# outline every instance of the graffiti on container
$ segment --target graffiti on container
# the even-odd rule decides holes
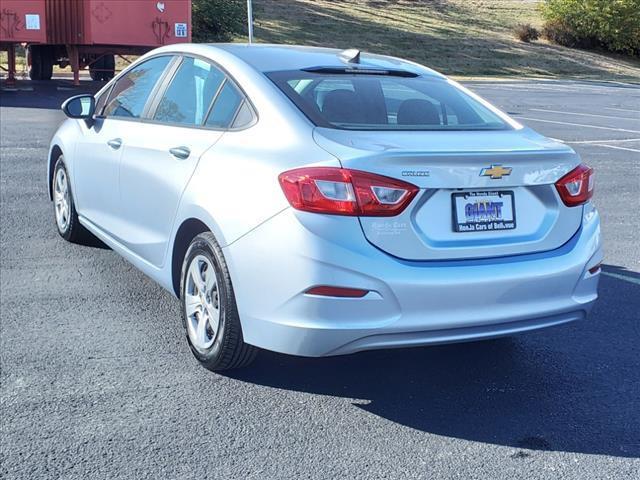
[[[152,22],[152,26],[153,32],[156,37],[158,44],[164,45],[165,41],[171,36],[169,23],[167,21],[163,21],[160,17],[156,17],[156,19]]]
[[[4,34],[3,37],[8,38],[13,38],[15,33],[21,30],[21,26],[22,22],[16,12],[5,9],[0,10],[0,28]]]

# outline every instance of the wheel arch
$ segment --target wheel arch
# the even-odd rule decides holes
[[[211,232],[211,229],[203,222],[196,218],[188,218],[182,222],[176,233],[171,256],[171,275],[173,291],[176,297],[180,298],[180,289],[182,266],[187,250],[192,240],[198,235],[205,232]]]
[[[53,201],[52,191],[52,187],[54,170],[55,164],[60,156],[64,154],[60,146],[55,143],[50,150],[47,173],[48,171],[48,189],[49,199]]]

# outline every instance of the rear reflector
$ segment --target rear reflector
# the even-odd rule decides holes
[[[367,290],[352,288],[329,286],[317,286],[309,289],[305,292],[306,294],[313,295],[334,297],[355,298],[360,298],[365,296],[369,291]]]
[[[288,201],[296,209],[309,212],[351,216],[374,216],[386,217],[399,215],[415,197],[419,190],[416,186],[403,181],[363,171],[330,167],[312,167],[290,170],[279,175],[279,182]]]
[[[582,205],[592,198],[594,190],[594,180],[593,169],[581,163],[580,165],[560,179],[555,184],[559,194],[565,205],[570,207]]]
[[[601,269],[601,264],[598,264],[588,270],[591,275],[592,273],[592,275],[600,271]]]

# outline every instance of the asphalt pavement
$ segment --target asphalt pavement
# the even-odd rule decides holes
[[[47,149],[50,137],[64,116],[57,108],[66,96],[97,88],[90,81],[75,89],[67,81],[20,83],[17,90],[0,92],[0,308],[1,397],[0,402],[0,474],[1,478],[127,479],[178,478],[325,479],[344,478],[639,479],[640,471],[640,87],[625,83],[537,81],[473,82],[466,85],[543,134],[570,143],[596,171],[596,202],[601,214],[606,253],[598,303],[588,320],[512,338],[478,343],[373,352],[323,359],[307,359],[262,352],[250,368],[218,375],[201,368],[193,358],[184,338],[178,301],[110,250],[66,244],[57,234],[45,179]]]

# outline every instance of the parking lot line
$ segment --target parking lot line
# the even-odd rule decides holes
[[[621,108],[608,107],[604,107],[604,109],[618,111],[630,112],[634,113],[638,113],[639,111],[638,109],[634,110]]]
[[[635,278],[620,274],[604,271],[600,272],[606,276],[612,277],[621,280],[640,285],[640,280],[639,280]]]
[[[564,143],[579,144],[596,144],[607,143],[605,144],[613,143],[636,142],[640,142],[640,138],[632,138],[628,139],[614,139],[592,140],[570,141],[563,141]]]
[[[599,129],[606,130],[623,132],[634,133],[640,134],[640,131],[636,130],[624,129],[608,127],[590,125],[586,124],[579,124],[575,123],[558,121],[546,120],[529,117],[525,117],[517,116],[516,118],[524,120],[535,121],[539,122],[556,124],[574,126],[589,128]]]
[[[586,85],[558,85],[536,84],[514,84],[496,85],[498,84],[486,85],[475,83],[477,84],[472,84],[474,88],[482,88],[498,90],[505,90],[505,87],[512,90],[567,93],[565,92],[577,93],[580,91],[585,92],[589,92],[592,94],[602,94],[609,95],[611,90],[614,89],[617,94],[622,89],[618,86],[600,85],[596,86]],[[627,90],[631,89],[623,89]]]
[[[528,110],[535,111],[553,113],[568,115],[574,115],[583,116],[604,118],[624,120],[631,120],[640,121],[640,114],[637,118],[627,117],[622,117],[606,115],[593,114],[576,112],[559,111],[553,110],[532,108]]]
[[[592,144],[595,146],[604,147],[614,149],[627,151],[636,152],[640,153],[640,149],[635,149],[623,147],[616,146],[603,144]]]

